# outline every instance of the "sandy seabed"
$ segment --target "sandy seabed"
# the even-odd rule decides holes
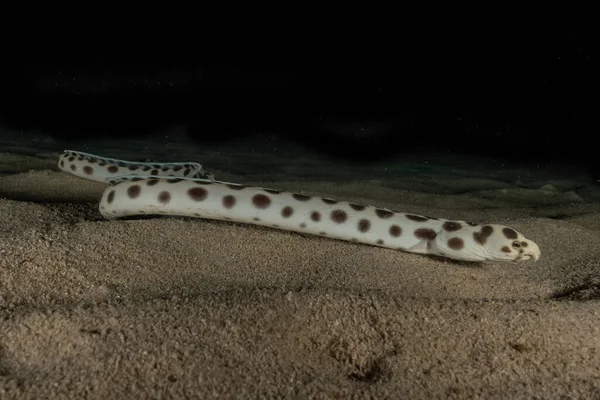
[[[552,205],[552,201],[531,191],[498,191],[496,196],[486,195],[483,208],[481,194],[443,195],[383,187],[376,182],[242,182],[281,189],[300,191],[438,217],[507,223],[538,243],[543,253],[539,262],[477,264],[465,263],[247,225],[187,218],[145,218],[105,221],[96,206],[105,185],[86,181],[49,168],[0,177],[0,398],[293,398],[583,398],[600,398],[600,202]],[[510,197],[521,196],[526,206],[506,206]],[[464,178],[455,185],[470,185]]]

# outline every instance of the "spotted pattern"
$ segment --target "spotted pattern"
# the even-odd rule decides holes
[[[306,195],[300,194],[292,194],[292,197],[297,200],[300,201],[306,201],[310,200],[311,197]]]
[[[537,247],[526,249],[530,243],[512,228],[495,225],[479,224],[463,221],[449,221],[422,215],[399,213],[393,210],[301,194],[224,182],[211,182],[214,177],[205,181],[190,181],[181,177],[187,176],[200,178],[195,164],[153,164],[147,163],[133,164],[129,162],[73,154],[60,157],[59,164],[63,170],[77,171],[78,176],[89,176],[92,181],[107,178],[107,172],[114,175],[109,178],[111,186],[126,181],[123,193],[119,188],[106,191],[100,210],[103,215],[112,218],[137,212],[136,207],[144,207],[143,201],[137,200],[132,207],[122,209],[109,205],[140,198],[158,205],[170,205],[163,208],[152,208],[150,203],[144,213],[179,215],[189,215],[246,222],[254,221],[263,225],[304,232],[346,240],[372,244],[418,253],[435,252],[452,258],[477,260],[481,253],[487,257],[491,253],[518,254],[514,256],[492,258],[515,260],[528,259],[526,252],[537,260],[539,253]],[[143,175],[152,175],[155,177],[124,177],[119,175],[129,175],[129,171],[144,171]],[[472,253],[473,242],[487,248]],[[194,212],[192,202],[202,202],[208,199],[203,205],[198,204],[198,212]],[[238,211],[227,214],[222,211],[233,207]],[[259,217],[252,215],[257,209],[269,211],[256,213]],[[499,243],[494,250],[489,243]],[[76,161],[87,160],[88,164],[81,164]],[[187,195],[174,201],[183,192]],[[164,178],[168,174],[173,178]]]
[[[228,184],[226,185],[229,189],[236,190],[241,190],[245,188],[247,186],[235,184]]]
[[[162,204],[168,204],[171,198],[171,194],[167,191],[161,191],[158,196],[158,201]]]
[[[474,239],[477,243],[481,245],[485,245],[487,241],[487,240],[493,233],[493,227],[488,225],[484,225],[479,232],[474,232],[473,235]]]
[[[459,222],[447,221],[442,225],[442,227],[443,229],[449,232],[454,232],[459,230],[463,227],[462,226]]]
[[[346,212],[344,210],[336,209],[331,212],[331,220],[338,224],[343,223],[347,220],[348,216]]]
[[[257,194],[252,197],[252,202],[256,208],[263,209],[268,208],[271,203],[271,199],[267,196],[263,194]]]
[[[516,231],[510,228],[506,227],[505,226],[502,230],[502,232],[506,238],[511,239],[517,239],[518,237],[518,235]]]
[[[417,215],[409,214],[407,214],[405,215],[407,219],[417,222],[423,222],[428,221],[429,218]]]
[[[127,195],[132,199],[138,198],[141,192],[141,186],[139,185],[133,185],[127,188]]]
[[[371,222],[369,220],[365,219],[361,219],[358,223],[358,230],[363,233],[364,233],[368,232],[371,226]]]
[[[414,231],[415,238],[416,237],[423,240],[433,240],[435,239],[437,235],[435,231],[429,228],[419,228]]]
[[[362,211],[366,208],[365,206],[353,203],[349,203],[349,205],[353,210],[358,211]]]
[[[384,219],[390,218],[394,213],[393,211],[381,209],[376,209],[375,212],[378,217]]]
[[[197,201],[201,201],[205,200],[208,194],[208,192],[205,188],[199,187],[195,187],[188,190],[188,194],[193,200]]]
[[[400,226],[393,224],[395,225],[391,225],[389,229],[389,234],[393,237],[399,237],[402,233],[402,229]]]
[[[447,242],[449,248],[455,250],[459,250],[463,249],[465,244],[463,239],[457,237],[453,237],[448,240],[448,244]]]
[[[236,198],[232,195],[227,195],[223,197],[222,202],[223,206],[228,209],[230,209],[234,207],[236,203]]]

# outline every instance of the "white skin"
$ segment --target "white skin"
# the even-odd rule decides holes
[[[510,227],[495,224],[471,225],[463,221],[453,221],[391,211],[370,206],[364,206],[323,198],[276,191],[258,187],[248,187],[231,183],[198,179],[179,179],[152,177],[121,177],[112,181],[113,185],[105,190],[100,203],[100,211],[104,217],[109,219],[137,215],[160,214],[235,221],[248,224],[268,226],[291,231],[362,243],[422,254],[436,255],[463,261],[516,261],[537,260],[540,255],[539,246]]]
[[[433,244],[431,249],[433,254],[437,253],[450,258],[460,259],[468,261],[495,261],[514,262],[530,260],[537,261],[540,256],[540,251],[537,244],[512,228],[503,225],[493,224],[473,226],[466,227],[465,235],[461,235],[464,241],[464,247],[460,250],[455,250],[449,247],[449,241],[453,235],[449,232],[444,231],[439,234]],[[492,228],[492,233],[482,242],[475,240],[484,225]],[[505,233],[508,233],[509,238]]]
[[[186,216],[234,221],[345,240],[421,254],[435,255],[463,261],[491,261],[514,262],[539,259],[540,251],[538,245],[510,227],[495,224],[475,225],[466,222],[433,218],[322,198],[215,181],[213,174],[206,173],[198,163],[140,163],[101,157],[86,153],[67,150],[59,158],[58,165],[61,170],[88,180],[112,183],[104,192],[100,204],[100,211],[107,219],[138,215],[156,214]]]

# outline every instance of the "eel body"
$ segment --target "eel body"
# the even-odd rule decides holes
[[[226,220],[269,227],[417,253],[441,256],[464,261],[507,261],[538,260],[540,253],[537,245],[512,228],[496,224],[479,225],[462,221],[440,219],[336,200],[232,183],[202,179],[131,176],[113,179],[103,194],[99,206],[101,214],[108,219],[150,214],[193,217],[208,219]]]
[[[99,203],[99,211],[107,220],[138,215],[167,215],[231,221],[264,226],[421,254],[435,255],[462,261],[537,261],[541,255],[538,245],[511,227],[497,224],[475,224],[470,222],[429,217],[337,200],[227,182],[216,181],[213,175],[204,171],[201,164],[189,162],[177,163],[156,163],[134,162],[101,157],[77,151],[65,150],[58,162],[59,169],[85,179],[108,183]]]
[[[92,181],[103,182],[116,177],[126,175],[130,176],[139,175],[145,176],[149,175],[156,176],[184,177],[197,178],[214,179],[213,174],[206,173],[201,164],[193,162],[173,162],[165,163],[143,162],[135,162],[97,156],[95,155],[73,150],[64,150],[63,154],[59,155],[58,167],[63,171]]]

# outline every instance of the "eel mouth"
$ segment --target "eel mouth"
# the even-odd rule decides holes
[[[523,254],[519,254],[515,257],[514,262],[523,261],[533,260],[534,262],[538,261],[539,257],[539,254],[535,253],[525,253]]]

